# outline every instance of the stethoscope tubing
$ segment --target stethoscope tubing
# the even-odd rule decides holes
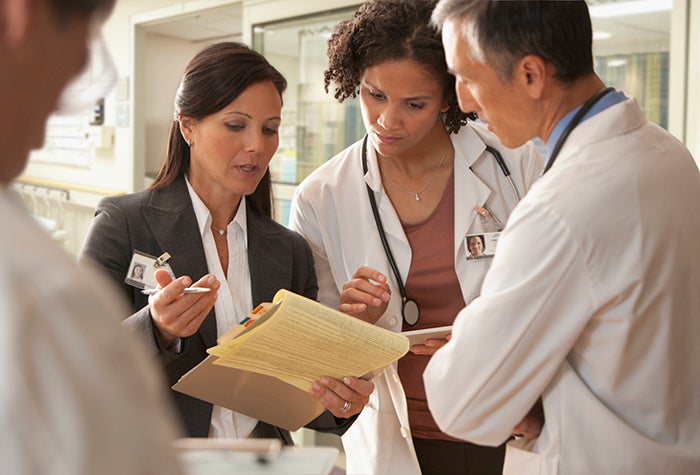
[[[490,145],[486,145],[486,149],[494,158],[500,167],[514,194],[517,203],[522,199],[511,177],[511,173],[504,160],[500,152],[496,149]]]
[[[552,166],[564,144],[571,132],[578,126],[585,116],[594,106],[601,99],[610,92],[616,90],[612,87],[605,87],[597,92],[597,93],[587,100],[574,116],[565,129],[552,150],[550,157],[542,173],[545,174]]]
[[[403,281],[399,272],[398,267],[386,237],[383,225],[372,189],[366,183],[366,188],[377,230],[386,256],[398,287],[402,301],[402,316],[404,321],[409,325],[413,325],[418,322],[420,311],[419,307],[415,300],[408,298]],[[520,196],[510,175],[510,171],[498,150],[492,147],[487,145],[486,150],[495,158],[512,189],[516,198],[516,203],[520,201]],[[366,174],[368,170],[367,165],[367,146],[368,136],[365,135],[362,146],[362,161],[363,173]],[[415,313],[415,318],[411,315],[407,316],[406,311],[407,308],[411,309],[411,314]]]

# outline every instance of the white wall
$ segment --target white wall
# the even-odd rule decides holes
[[[145,175],[150,176],[155,176],[164,160],[168,142],[168,135],[173,116],[173,101],[181,76],[188,61],[201,49],[203,45],[156,34],[148,34],[145,61],[145,76],[147,80],[145,84],[145,132],[146,136],[145,163]]]

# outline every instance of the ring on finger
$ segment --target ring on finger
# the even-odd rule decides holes
[[[351,402],[346,400],[340,410],[342,412],[347,412],[351,407]]]

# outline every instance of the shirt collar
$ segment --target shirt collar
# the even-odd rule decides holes
[[[551,133],[546,144],[547,152],[547,156],[546,165],[548,165],[552,152],[554,148],[564,131],[575,115],[583,106],[583,103],[568,113],[556,124]],[[618,103],[623,102],[626,98],[625,94],[620,91],[612,91],[601,98],[583,117],[580,122],[581,123],[600,112]]]
[[[195,191],[189,182],[187,176],[185,176],[186,183],[200,231],[200,236],[204,237],[205,232],[209,231],[212,224],[211,214],[209,210]],[[242,233],[242,237],[246,251],[248,247],[247,229],[246,197],[242,196],[235,216],[232,222],[226,227],[230,231],[232,226],[237,226]]]

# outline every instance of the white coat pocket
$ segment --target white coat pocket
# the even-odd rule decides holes
[[[503,471],[503,475],[541,475],[540,458],[538,453],[530,451],[535,440],[522,438],[513,440],[507,443],[504,466]]]

